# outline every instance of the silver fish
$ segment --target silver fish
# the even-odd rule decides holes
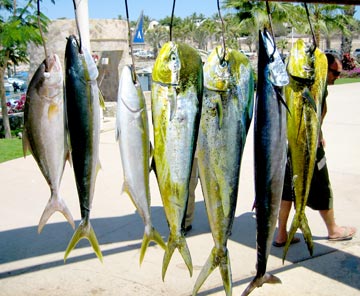
[[[124,176],[124,182],[123,189],[129,196],[133,202],[143,220],[145,227],[140,256],[140,264],[142,263],[145,253],[150,241],[154,241],[166,250],[166,246],[161,236],[156,229],[152,225],[150,208],[151,198],[149,183],[150,140],[149,137],[149,128],[147,111],[145,98],[143,94],[139,80],[133,82],[133,72],[130,66],[125,66],[122,71],[118,91],[116,126],[116,138],[119,143],[121,157]]]
[[[38,232],[40,233],[51,215],[56,211],[61,212],[73,227],[75,227],[73,218],[63,199],[60,196],[59,189],[66,161],[70,156],[67,141],[67,132],[65,126],[64,104],[63,81],[63,76],[61,64],[58,56],[55,54],[46,59],[38,68],[32,78],[27,91],[24,114],[23,144],[24,156],[26,156],[26,152],[29,148],[50,188],[51,196],[39,221]]]

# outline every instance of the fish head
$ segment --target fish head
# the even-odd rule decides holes
[[[224,50],[221,46],[217,46],[210,54],[207,59],[204,65],[204,86],[210,90],[221,91],[225,91],[229,88],[230,80],[230,71],[228,59],[229,59],[229,49],[224,55]]]
[[[125,65],[122,70],[121,73],[119,85],[119,91],[118,100],[122,100],[122,101],[126,106],[129,110],[135,111],[139,111],[145,107],[145,99],[139,100],[139,98],[143,98],[143,94],[142,91],[141,86],[138,79],[134,81],[134,72],[131,66]]]
[[[314,47],[312,44],[308,43],[301,39],[298,39],[291,50],[290,55],[288,62],[287,69],[289,74],[294,80],[308,84],[313,84],[315,77],[315,69],[314,64],[315,60],[314,51]]]
[[[260,46],[259,51],[260,56],[259,59],[265,59],[265,64],[268,65],[269,75],[268,77],[271,83],[276,86],[286,86],[289,82],[289,78],[286,69],[285,65],[278,51],[276,46],[275,41],[271,34],[265,29],[262,33],[260,30],[259,38],[259,42]]]
[[[66,47],[65,52],[65,60],[73,60],[79,55],[80,51],[80,45],[75,35],[70,35],[67,39]]]
[[[171,41],[164,44],[161,49],[155,62],[153,69],[152,76],[152,80],[155,82],[166,85],[171,85],[175,86],[179,85],[180,77],[181,61],[179,55],[178,46],[175,42],[171,42]]]
[[[37,89],[40,96],[49,99],[47,100],[52,100],[58,97],[59,92],[62,91],[63,85],[63,73],[59,57],[55,54],[48,56],[43,62],[39,69],[40,71],[37,72],[38,78]]]

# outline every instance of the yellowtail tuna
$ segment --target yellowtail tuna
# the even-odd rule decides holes
[[[273,37],[265,30],[259,33],[258,77],[254,124],[254,143],[255,203],[257,226],[257,274],[242,294],[244,296],[250,294],[253,289],[260,287],[265,283],[281,283],[280,279],[273,275],[266,273],[267,262],[270,251],[275,230],[282,195],[285,171],[286,159],[286,110],[282,87],[289,83],[289,79],[286,72],[286,68],[278,52]]]
[[[187,204],[189,192],[189,183],[199,125],[203,86],[202,60],[196,50],[185,44],[173,42],[167,42],[161,49],[155,63],[152,74],[152,111],[154,134],[154,158],[158,183],[170,232],[166,250],[163,260],[162,275],[163,281],[173,252],[177,247],[184,260],[191,275],[193,270],[191,256],[184,235],[181,230]]]
[[[150,241],[156,241],[163,249],[167,248],[161,236],[158,232],[152,225],[150,207],[151,199],[149,183],[150,142],[147,110],[146,103],[139,81],[134,82],[134,74],[130,66],[125,66],[122,71],[119,84],[117,110],[116,127],[116,137],[119,142],[119,145],[124,175],[124,182],[123,189],[130,197],[137,209],[145,224],[145,228],[142,246],[140,256],[140,265],[143,260],[145,253]]]
[[[89,240],[98,258],[102,261],[102,254],[94,231],[90,223],[90,214],[94,192],[97,173],[100,167],[99,158],[100,116],[99,95],[99,91],[96,79],[98,75],[98,70],[89,52],[84,48],[80,48],[77,39],[72,35],[68,37],[65,54],[66,90],[66,106],[73,164],[80,205],[81,215],[81,221],[70,242],[65,252],[64,261],[71,251],[83,237]]]
[[[305,213],[306,205],[315,164],[320,128],[322,102],[326,90],[327,68],[327,60],[325,54],[318,49],[311,45],[306,44],[303,40],[299,39],[294,45],[290,53],[287,68],[290,79],[289,85],[285,87],[285,96],[290,112],[287,117],[288,139],[288,143],[293,175],[293,182],[295,194],[296,212],[294,216],[288,236],[287,242],[284,248],[283,260],[285,260],[289,245],[293,238],[296,231],[299,227],[302,231],[310,253],[313,254],[313,245],[312,236]]]
[[[231,266],[227,246],[227,241],[230,234],[234,218],[237,200],[240,169],[241,160],[248,130],[252,119],[254,96],[254,84],[253,71],[249,61],[246,56],[235,50],[227,49],[225,55],[221,47],[216,47],[209,56],[204,66],[204,94],[197,150],[199,173],[212,235],[215,245],[194,286],[193,295],[196,295],[203,283],[215,268],[219,266],[226,295],[231,295],[232,291]]]
[[[65,126],[63,79],[62,67],[58,56],[55,54],[46,59],[38,68],[31,80],[27,91],[24,114],[23,147],[25,156],[29,148],[50,188],[51,196],[39,222],[38,231],[40,233],[51,215],[56,211],[61,212],[73,227],[75,227],[73,218],[63,199],[59,196],[59,189],[66,161],[69,157],[69,151],[67,143],[67,132]]]

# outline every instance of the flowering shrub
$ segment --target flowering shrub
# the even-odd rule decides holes
[[[352,70],[344,71],[342,71],[341,76],[341,78],[360,78],[360,68],[353,68]]]
[[[25,107],[26,94],[22,94],[20,98],[20,100],[16,100],[11,102],[7,102],[8,114],[18,113],[19,112],[23,112]]]
[[[343,70],[353,70],[355,67],[355,63],[353,58],[351,57],[349,53],[345,53],[344,55],[343,53],[342,64]]]

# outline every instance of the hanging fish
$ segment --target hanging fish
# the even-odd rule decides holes
[[[286,68],[276,48],[274,39],[267,30],[259,31],[258,77],[256,101],[254,121],[254,143],[255,203],[257,227],[257,274],[242,294],[244,296],[250,294],[253,289],[260,287],[265,283],[281,283],[280,279],[266,272],[267,262],[270,251],[275,230],[281,200],[284,180],[286,160],[286,113],[287,111],[283,97],[282,87],[289,83],[289,78],[286,71]]]
[[[161,236],[153,226],[151,220],[150,205],[151,199],[149,183],[150,142],[147,110],[146,103],[139,81],[134,82],[132,70],[130,66],[125,66],[122,71],[119,84],[117,110],[116,125],[116,135],[119,145],[124,175],[124,184],[123,189],[130,197],[143,220],[145,227],[140,256],[140,265],[143,260],[147,248],[151,240],[157,242],[162,248],[166,250],[166,246]]]
[[[168,42],[163,45],[155,62],[152,74],[152,111],[154,134],[154,157],[157,179],[164,208],[170,232],[167,245],[163,260],[162,273],[163,280],[173,252],[177,247],[184,260],[191,275],[193,270],[191,256],[184,235],[181,231],[187,204],[189,192],[189,183],[197,138],[201,107],[203,87],[203,81],[202,62],[200,56],[196,50],[186,44],[173,42]]]
[[[66,159],[70,159],[70,154],[67,142],[67,131],[65,127],[64,99],[63,84],[63,76],[61,64],[58,56],[54,54],[42,62],[33,76],[27,89],[24,116],[23,144],[24,156],[26,156],[26,152],[29,148],[47,182],[50,188],[51,196],[41,217],[39,223],[38,230],[39,234],[48,220],[53,213],[57,211],[61,212],[69,222],[73,228],[75,227],[73,218],[63,199],[60,196],[59,189],[65,165]]]
[[[283,259],[284,261],[290,244],[299,226],[302,231],[311,256],[313,252],[313,245],[312,236],[305,213],[306,206],[316,159],[316,153],[320,131],[321,113],[322,101],[326,90],[327,72],[327,60],[325,54],[310,44],[306,44],[303,40],[299,39],[294,45],[290,53],[287,68],[288,73],[290,77],[290,82],[285,88],[285,94],[287,105],[290,111],[287,117],[287,127],[288,145],[291,158],[291,163],[293,174],[293,182],[295,197],[296,211],[291,226],[283,253]]]
[[[207,213],[215,246],[200,273],[193,289],[193,295],[196,295],[198,291],[207,278],[215,268],[219,267],[226,295],[231,295],[232,288],[231,269],[227,245],[228,238],[231,232],[237,200],[241,160],[248,130],[252,119],[254,96],[254,82],[253,71],[247,57],[238,51],[227,48],[225,55],[223,50],[220,46],[215,48],[206,61],[204,67],[204,94],[197,149],[199,172]]]
[[[87,238],[90,242],[98,258],[102,261],[102,254],[94,231],[90,223],[90,214],[94,192],[97,173],[100,167],[99,156],[100,118],[99,93],[97,82],[98,70],[91,56],[86,48],[80,48],[77,39],[72,35],[68,37],[65,54],[66,90],[66,107],[73,165],[80,205],[81,215],[81,221],[72,238],[65,252],[64,261],[71,251],[82,238]]]

